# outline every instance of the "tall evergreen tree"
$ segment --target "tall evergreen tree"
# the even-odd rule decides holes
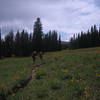
[[[29,37],[29,54],[31,54],[33,49],[32,48],[32,34],[30,32]]]
[[[31,48],[32,42],[32,36],[28,34],[28,33],[23,30],[20,34],[18,30],[15,37],[15,55],[18,56],[29,56],[32,51],[31,49],[32,47]]]
[[[19,30],[18,30],[15,36],[15,49],[14,47],[15,51],[15,55],[17,56],[21,56],[21,40]]]
[[[29,55],[28,48],[29,50],[28,45],[28,41],[29,43],[28,38],[28,33],[23,30],[21,33],[20,42],[21,54],[21,56],[28,56]]]
[[[7,57],[11,57],[13,55],[14,51],[14,35],[13,31],[10,31],[8,35],[5,36],[5,52]]]
[[[53,51],[57,50],[58,46],[58,41],[57,37],[58,39],[57,32],[55,31],[56,30],[52,31],[52,49]]]
[[[58,50],[61,50],[62,48],[61,39],[61,35],[59,36],[58,45]]]
[[[43,50],[43,44],[42,37],[43,37],[42,24],[39,17],[38,19],[37,17],[37,19],[34,25],[33,36],[33,50],[39,51]]]

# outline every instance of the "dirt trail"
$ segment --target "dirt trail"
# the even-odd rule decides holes
[[[35,80],[36,74],[36,70],[32,70],[32,76],[31,74],[33,80],[34,78]]]
[[[33,66],[32,70],[32,74],[31,75],[32,79],[35,79],[36,77],[36,71],[39,69],[37,68],[44,64],[46,63],[40,63],[42,64],[33,65],[32,68]]]
[[[35,65],[31,66],[34,67],[32,69],[31,80],[30,81],[36,78],[36,71],[39,69],[37,68],[44,64],[46,63],[42,63],[40,64]]]
[[[13,90],[12,88],[10,93],[9,91],[6,97],[4,97],[6,99],[3,99],[3,96],[2,98],[1,96],[2,99],[1,98],[0,100],[6,100],[8,100],[6,98],[11,95],[14,93],[18,93],[16,92],[21,91],[19,90],[23,88],[24,90],[25,86],[26,88],[28,84],[32,82],[32,79],[33,81],[36,77],[36,72],[41,65],[46,64],[44,63],[40,63],[42,64],[32,65],[32,72],[30,76],[26,81],[25,84],[19,84],[22,86],[18,87],[14,87]]]

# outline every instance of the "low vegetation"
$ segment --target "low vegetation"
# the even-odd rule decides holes
[[[44,57],[45,64],[42,65],[37,67],[36,74],[36,79],[33,79],[25,88],[21,89],[16,93],[14,93],[6,98],[8,99],[6,100],[100,100],[100,48],[92,48],[88,49],[68,50],[58,52],[46,53]],[[32,60],[29,56],[29,58],[9,58],[2,60],[0,60],[0,88],[3,89],[8,89],[22,79],[26,79],[30,76],[32,67]],[[37,58],[36,63],[35,61],[34,65],[40,63],[41,63],[39,59]]]

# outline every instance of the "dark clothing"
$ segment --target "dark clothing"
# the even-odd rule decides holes
[[[37,52],[35,50],[32,54],[32,58],[34,63],[36,59],[36,56],[39,56],[40,60],[43,61],[43,52]]]

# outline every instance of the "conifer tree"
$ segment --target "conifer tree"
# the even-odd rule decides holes
[[[37,52],[43,50],[43,43],[42,39],[43,37],[42,24],[39,17],[38,19],[37,17],[37,19],[34,25],[33,36],[33,50],[36,50]]]
[[[58,50],[61,50],[62,48],[61,39],[61,35],[59,36],[58,45]]]
[[[70,41],[71,47],[72,48],[76,49],[79,48],[84,48],[93,47],[100,46],[100,29],[98,30],[96,26],[97,25],[95,25],[91,27],[91,29],[86,32],[87,33],[81,32],[81,35],[79,32],[78,36],[75,37],[75,36],[72,37]]]
[[[16,56],[20,56],[21,54],[21,42],[20,38],[21,40],[20,35],[19,30],[18,30],[15,37],[15,54]]]
[[[8,35],[5,36],[5,53],[7,54],[4,54],[8,57],[11,57],[13,55],[14,51],[14,35],[13,31],[10,31]]]

